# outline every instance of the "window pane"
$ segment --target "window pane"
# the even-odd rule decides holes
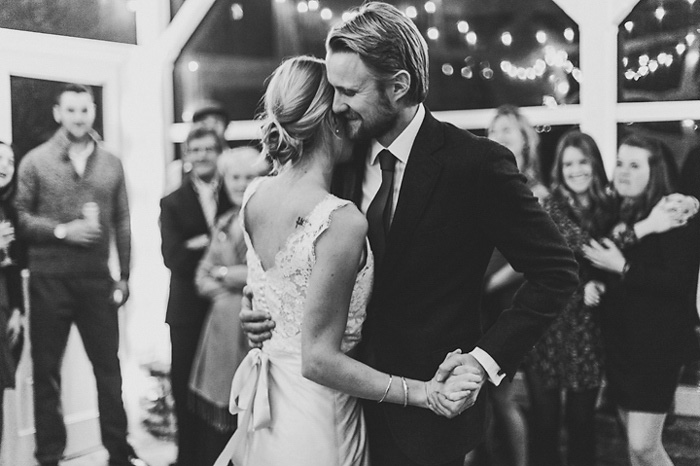
[[[641,0],[619,27],[619,48],[620,52],[618,77],[620,91],[618,100],[622,102],[637,101],[663,101],[694,100],[700,98],[700,92],[697,81],[697,66],[700,53],[698,34],[700,23],[700,2],[685,0]]]
[[[135,9],[137,0],[92,0],[88,1],[62,0],[0,0],[0,27],[35,32],[132,44],[136,43]]]
[[[566,104],[578,102],[578,27],[552,0],[479,0],[407,1],[390,1],[411,16],[429,44],[431,89],[427,101],[428,107],[433,111],[488,108],[507,103],[521,106]],[[234,119],[251,119],[264,90],[264,81],[284,57],[301,54],[325,56],[324,39],[331,25],[340,20],[344,11],[362,2],[343,0],[303,1],[281,0],[218,0],[184,49],[175,66],[175,108],[178,121],[183,121],[199,100],[210,98],[223,102]]]
[[[11,76],[11,101],[13,145],[16,149],[16,156],[18,160],[30,150],[48,140],[58,128],[58,124],[53,119],[53,107],[56,95],[65,83],[61,82]],[[102,87],[92,86],[97,108],[94,129],[101,134],[103,129],[102,106]]]

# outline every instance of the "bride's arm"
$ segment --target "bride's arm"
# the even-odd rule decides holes
[[[458,414],[440,411],[441,407],[429,406],[426,396],[429,390],[438,390],[444,394],[453,393],[453,400],[466,391],[478,389],[477,375],[469,374],[445,384],[438,384],[433,381],[425,382],[382,373],[348,356],[341,351],[341,343],[346,326],[349,305],[358,267],[362,256],[367,230],[367,222],[363,215],[354,207],[344,207],[335,212],[330,227],[321,235],[316,244],[316,260],[309,283],[302,332],[302,372],[303,376],[318,383],[360,398],[430,408],[443,415]],[[426,386],[427,382],[436,385]]]

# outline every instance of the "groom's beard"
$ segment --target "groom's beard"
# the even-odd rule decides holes
[[[378,138],[390,131],[396,124],[398,117],[398,109],[394,107],[385,95],[380,94],[380,100],[375,108],[375,112],[363,118],[358,114],[354,112],[350,112],[343,114],[346,124],[347,134],[350,139],[354,141],[369,140],[374,138]]]

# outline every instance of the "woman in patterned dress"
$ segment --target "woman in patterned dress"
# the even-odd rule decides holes
[[[563,135],[557,146],[553,167],[551,196],[545,200],[544,206],[574,252],[579,264],[580,285],[570,301],[544,336],[533,349],[526,366],[526,380],[529,388],[534,427],[532,464],[557,466],[562,463],[559,455],[560,411],[565,408],[565,422],[568,433],[568,466],[593,466],[595,461],[594,409],[602,377],[603,352],[599,326],[591,308],[583,304],[583,285],[590,279],[591,267],[582,257],[581,247],[604,232],[606,221],[603,207],[609,202],[606,193],[607,180],[600,152],[594,140],[588,135],[575,129]],[[566,393],[566,404],[562,406],[561,391]]]

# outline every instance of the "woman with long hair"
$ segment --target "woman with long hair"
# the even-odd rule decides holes
[[[607,178],[599,149],[592,137],[577,130],[570,130],[561,137],[556,148],[552,174],[551,196],[544,201],[544,206],[574,252],[579,265],[580,286],[567,305],[532,351],[525,366],[526,380],[529,392],[533,422],[532,457],[533,464],[556,466],[562,464],[559,452],[562,412],[567,432],[567,465],[572,466],[593,466],[595,462],[595,407],[602,376],[603,349],[599,326],[591,308],[583,303],[583,284],[591,279],[591,265],[583,258],[582,247],[605,232],[608,197],[606,192]],[[562,390],[566,404],[562,405]]]
[[[0,440],[2,436],[3,406],[4,390],[15,386],[15,372],[22,346],[22,315],[24,310],[22,288],[21,269],[26,263],[25,251],[21,244],[15,241],[14,227],[17,221],[17,215],[13,204],[16,184],[14,151],[10,145],[0,141]]]
[[[641,238],[635,234],[639,223],[657,214],[659,209],[673,210],[663,205],[665,196],[674,191],[675,168],[661,142],[642,136],[632,135],[625,138],[619,146],[612,184],[613,194],[609,237],[581,248],[593,266],[607,273],[602,281],[592,281],[585,284],[584,299],[589,304],[600,304],[602,329],[606,361],[606,374],[612,399],[616,404],[627,435],[631,466],[668,466],[673,465],[662,444],[662,432],[665,418],[673,400],[682,364],[700,353],[693,329],[694,318],[687,303],[693,289],[693,274],[698,273],[687,258],[687,245],[698,239],[687,236],[693,232],[686,228],[676,228],[665,233],[649,234]],[[684,226],[688,218],[678,213],[670,220],[674,226]]]
[[[548,191],[540,180],[538,157],[539,136],[533,127],[516,106],[504,105],[497,109],[487,131],[488,138],[505,146],[513,153],[519,170],[527,178],[527,185],[541,202],[548,196]],[[524,466],[528,463],[528,444],[527,425],[524,414],[518,405],[516,399],[515,384],[504,379],[500,384],[489,391],[493,404],[494,420],[492,429],[487,435],[486,445],[489,455],[493,457],[507,452],[508,464]],[[484,279],[484,295],[482,308],[487,327],[491,325],[502,311],[511,305],[514,294],[524,281],[523,275],[515,271],[500,252],[496,248],[491,258]]]

